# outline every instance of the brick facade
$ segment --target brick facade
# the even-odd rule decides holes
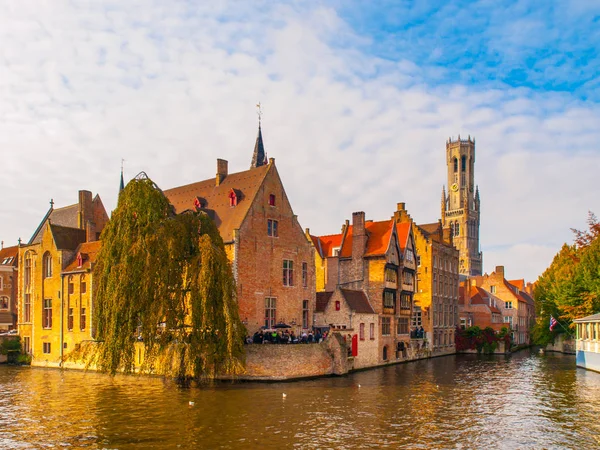
[[[17,325],[17,314],[18,284],[18,246],[4,248],[2,242],[2,248],[0,248],[0,332],[16,329]]]

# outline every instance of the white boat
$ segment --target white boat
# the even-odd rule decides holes
[[[600,313],[578,319],[574,321],[577,327],[576,350],[576,366],[595,371],[600,372]]]

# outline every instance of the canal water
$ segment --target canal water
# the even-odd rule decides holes
[[[266,449],[445,448],[473,449],[488,448],[511,449],[600,448],[600,374],[576,368],[573,356],[522,351],[506,357],[467,355],[443,357],[356,373],[348,376],[287,383],[227,383],[195,389],[183,389],[157,378],[130,376],[111,377],[103,374],[22,367],[0,366],[0,448],[105,448],[109,449],[188,448]]]

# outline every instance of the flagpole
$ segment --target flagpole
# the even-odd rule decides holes
[[[559,325],[565,330],[570,337],[573,335],[571,331],[564,326],[558,319],[554,318]],[[552,315],[551,317],[553,317]]]

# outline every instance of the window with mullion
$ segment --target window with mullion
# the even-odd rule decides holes
[[[52,300],[50,299],[44,299],[43,302],[43,311],[42,324],[43,328],[52,328]]]
[[[286,286],[293,286],[293,261],[291,260],[285,260],[284,258],[283,263],[283,285]]]

